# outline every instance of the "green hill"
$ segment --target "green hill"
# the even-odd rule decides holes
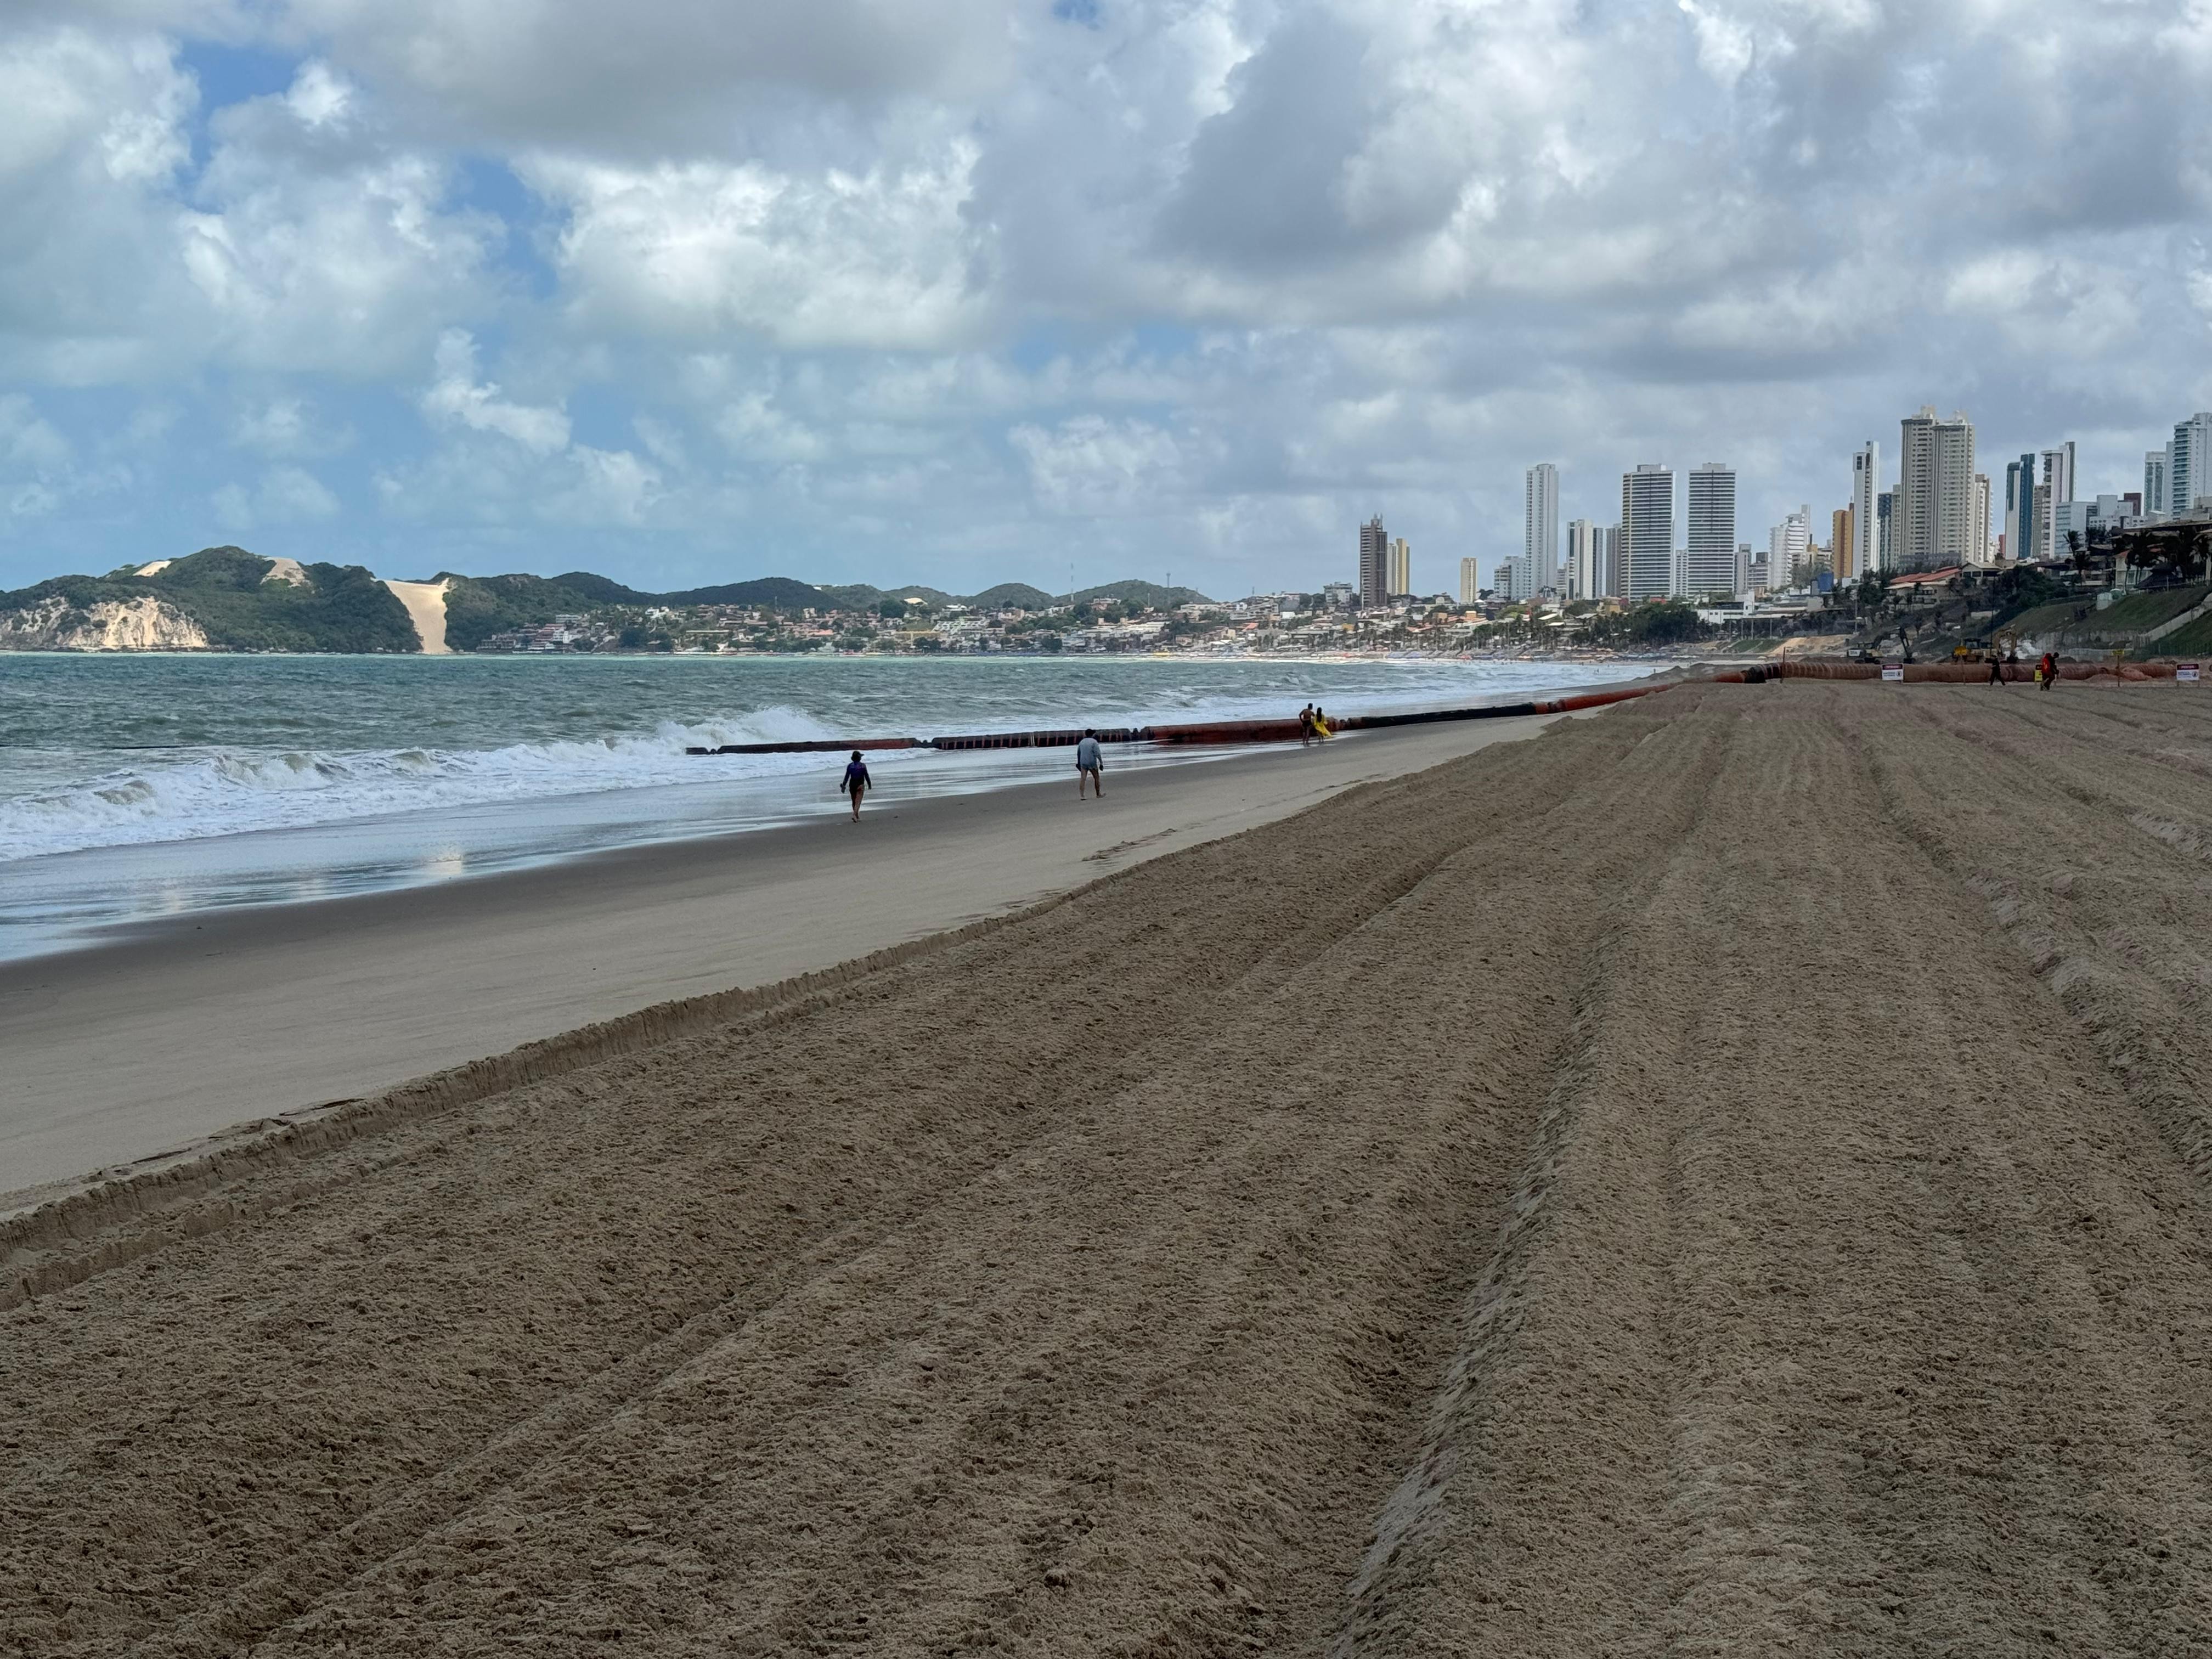
[[[421,646],[405,609],[385,586],[363,567],[318,562],[301,565],[305,583],[269,579],[277,564],[233,545],[201,550],[143,577],[131,567],[103,577],[64,576],[0,595],[0,612],[35,611],[58,599],[64,617],[88,613],[94,605],[156,599],[198,624],[213,647],[224,650],[371,653],[416,651]]]
[[[1126,580],[1080,590],[1075,596],[1078,600],[1109,599],[1127,605],[1165,610],[1186,604],[1211,602],[1205,594],[1187,586],[1169,587],[1140,580]]]
[[[1017,582],[1009,582],[998,585],[974,596],[966,602],[978,608],[994,610],[1017,608],[1030,611],[1044,611],[1058,603],[1054,597],[1030,585]]]
[[[124,566],[103,576],[62,576],[0,597],[0,614],[36,612],[11,642],[52,641],[97,605],[157,599],[201,629],[214,649],[356,653],[418,650],[421,647],[404,607],[380,580],[362,567],[318,563],[297,566],[301,581],[285,579],[295,568],[233,545],[203,550],[142,576],[142,566]],[[446,641],[457,652],[474,651],[492,635],[539,626],[559,616],[629,611],[627,627],[644,608],[735,605],[794,616],[805,611],[871,610],[913,599],[935,611],[958,604],[987,610],[1047,611],[1062,601],[1027,583],[1006,582],[963,598],[924,584],[884,588],[865,584],[820,586],[781,575],[659,593],[637,590],[593,572],[573,571],[550,578],[523,573],[472,577],[446,570]],[[1131,580],[1084,589],[1077,599],[1163,608],[1205,599],[1195,590]]]

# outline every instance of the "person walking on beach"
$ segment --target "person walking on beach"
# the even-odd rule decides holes
[[[1316,739],[1325,740],[1332,735],[1322,709],[1317,703],[1312,708],[1312,728]]]
[[[1988,684],[2002,687],[2005,681],[2003,660],[2000,655],[1993,652],[1990,659],[1990,671]]]
[[[1096,793],[1097,798],[1103,799],[1103,750],[1094,729],[1088,728],[1076,746],[1076,763],[1079,777],[1079,799],[1084,799],[1086,782]]]
[[[1298,717],[1302,746],[1310,746],[1315,739],[1315,728],[1316,713],[1314,705],[1310,702],[1300,710]]]
[[[850,797],[853,823],[859,823],[863,796],[872,787],[872,780],[867,768],[862,759],[861,751],[857,749],[852,751],[843,775],[842,788]]]
[[[2046,651],[2042,656],[2039,665],[2041,676],[2041,689],[2047,691],[2051,686],[2057,677],[2057,661],[2054,652]]]

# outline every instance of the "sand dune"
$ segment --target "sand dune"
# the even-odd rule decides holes
[[[1114,1654],[2181,1653],[2211,1641],[2212,1247],[2203,988],[2212,981],[2212,697],[2169,686],[2052,693],[1803,683],[1679,690],[1145,865],[1036,911],[645,1048],[462,1091],[314,1157],[270,1164],[192,1201],[170,1242],[0,1316],[9,1386],[0,1391],[0,1638],[30,1654],[801,1652]],[[48,1249],[95,1268],[148,1222],[120,1214]]]
[[[422,582],[385,579],[384,583],[407,611],[421,641],[423,654],[450,654],[450,648],[446,641],[445,598],[448,584],[443,581]]]

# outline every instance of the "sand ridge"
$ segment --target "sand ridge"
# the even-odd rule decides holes
[[[1113,875],[1049,909],[708,1030],[489,1095],[238,1183],[234,1220],[2,1315],[0,1637],[31,1653],[828,1652],[1463,1654],[2184,1652],[2210,1640],[2212,1263],[2201,1089],[2212,809],[2212,703],[2177,687],[2036,693],[1795,684],[1680,689]]]

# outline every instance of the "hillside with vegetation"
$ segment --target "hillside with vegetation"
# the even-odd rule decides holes
[[[210,548],[156,567],[125,567],[103,576],[64,575],[0,595],[0,645],[17,648],[70,648],[72,642],[111,632],[114,618],[128,616],[145,622],[154,643],[227,651],[398,653],[417,651],[421,643],[404,608],[385,585],[362,567],[270,560],[228,545]]]
[[[0,596],[0,648],[103,650],[167,649],[353,653],[417,652],[422,645],[404,605],[365,568],[268,558],[225,545],[172,561],[122,568],[101,576],[64,575]],[[1003,583],[967,597],[928,586],[816,585],[780,575],[660,592],[636,589],[595,573],[577,570],[550,577],[522,573],[477,576],[444,570],[430,580],[443,586],[446,648],[459,652],[518,648],[513,642],[556,625],[577,630],[562,648],[669,649],[705,624],[741,614],[755,618],[760,648],[798,648],[801,628],[820,618],[860,617],[878,627],[910,620],[927,629],[948,615],[1070,610],[1066,601],[1025,583]],[[1149,610],[1208,601],[1194,589],[1127,580],[1085,590],[1074,596],[1079,621],[1114,621]],[[935,637],[913,641],[920,648],[936,648]]]

